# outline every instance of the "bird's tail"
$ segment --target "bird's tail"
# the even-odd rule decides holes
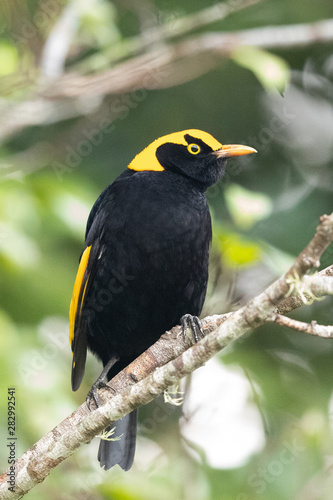
[[[137,410],[134,411],[114,423],[115,429],[112,439],[115,437],[119,437],[120,439],[111,441],[105,440],[101,440],[99,448],[98,457],[101,467],[108,470],[118,463],[122,469],[126,471],[130,469],[133,463],[135,451],[137,424]]]

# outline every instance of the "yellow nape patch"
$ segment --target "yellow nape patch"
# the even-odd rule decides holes
[[[70,326],[69,337],[70,345],[72,345],[74,339],[74,335],[75,321],[82,284],[84,276],[87,266],[90,254],[91,246],[88,246],[84,251],[81,258],[79,266],[74,285],[70,307],[69,316]],[[81,310],[87,283],[86,281],[84,292],[81,298],[81,303],[80,310]]]
[[[222,144],[218,142],[215,138],[208,133],[197,129],[188,129],[166,135],[157,139],[148,146],[134,158],[128,166],[128,168],[138,171],[163,171],[164,169],[156,157],[156,151],[159,146],[166,143],[173,143],[188,146],[188,143],[185,138],[185,135],[189,135],[193,137],[201,140],[215,151],[221,148]]]

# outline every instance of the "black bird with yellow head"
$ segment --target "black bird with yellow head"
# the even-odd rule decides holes
[[[77,391],[83,378],[88,347],[102,362],[104,369],[87,396],[98,402],[96,391],[149,347],[167,330],[180,323],[183,317],[197,318],[201,313],[207,288],[209,248],[212,234],[210,213],[205,196],[206,189],[223,178],[227,158],[256,152],[252,147],[237,145],[223,145],[208,133],[195,129],[191,129],[166,135],[154,141],[133,159],[124,172],[104,190],[95,203],[88,218],[85,239],[85,247],[81,256],[70,308],[70,341],[73,354],[72,375],[72,389]],[[115,436],[121,438],[116,441],[101,441],[98,457],[101,466],[107,469],[118,463],[125,471],[132,466],[135,449],[137,416],[135,411],[115,423]]]

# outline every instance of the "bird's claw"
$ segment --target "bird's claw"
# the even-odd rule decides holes
[[[103,380],[96,380],[96,381],[92,386],[86,397],[86,402],[89,410],[91,411],[91,403],[93,400],[98,409],[101,405],[98,397],[98,393],[97,391],[102,388],[109,389],[107,390],[115,391],[111,387],[107,385],[107,383]]]
[[[104,367],[100,375],[94,383],[91,388],[87,395],[86,400],[87,405],[89,410],[91,410],[90,406],[92,400],[93,400],[97,408],[101,406],[99,402],[97,390],[103,388],[110,390],[114,392],[114,389],[108,385],[107,385],[106,381],[108,376],[109,371],[119,359],[115,357],[111,357]]]
[[[191,314],[186,314],[181,317],[181,320],[182,332],[185,339],[187,334],[187,329],[190,329],[193,335],[194,339],[196,343],[199,342],[200,339],[204,337],[204,334],[202,326],[200,319],[196,316],[192,316]]]

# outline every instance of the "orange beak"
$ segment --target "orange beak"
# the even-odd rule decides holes
[[[214,152],[214,154],[220,158],[227,158],[236,156],[240,156],[248,154],[257,153],[257,151],[253,148],[248,146],[232,144],[233,145],[223,145],[221,148]]]

